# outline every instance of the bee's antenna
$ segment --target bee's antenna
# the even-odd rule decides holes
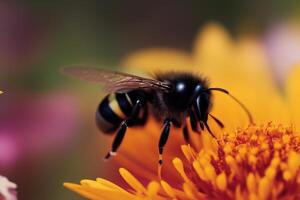
[[[248,117],[250,124],[254,124],[253,118],[249,110],[248,109],[242,102],[232,95],[225,89],[221,88],[209,88],[205,91],[218,91],[226,94],[231,97],[231,98],[241,106],[246,113]]]

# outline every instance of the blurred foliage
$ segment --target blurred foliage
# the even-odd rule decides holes
[[[44,58],[33,65],[34,69],[34,73],[30,72],[26,80],[22,84],[28,85],[29,88],[36,87],[50,86],[57,81],[61,80],[57,75],[57,71],[59,67],[65,64],[80,62],[100,64],[102,66],[117,66],[119,59],[127,53],[134,50],[147,47],[158,46],[168,46],[190,50],[189,49],[195,34],[202,25],[208,21],[214,20],[220,22],[226,26],[234,35],[243,31],[256,33],[262,31],[270,24],[285,17],[297,15],[300,7],[300,2],[295,0],[283,1],[275,0],[257,1],[240,0],[224,1],[213,0],[197,1],[159,1],[149,2],[133,0],[129,1],[43,1],[31,0],[26,2],[26,6],[28,6],[40,21],[41,25],[46,29],[48,46],[44,53]]]

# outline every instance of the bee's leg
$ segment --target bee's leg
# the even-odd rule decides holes
[[[116,152],[118,148],[122,142],[122,141],[124,137],[128,126],[127,125],[126,121],[127,120],[123,121],[117,132],[116,136],[112,144],[111,150],[109,151],[105,157],[106,160],[110,158],[112,156],[116,155]]]
[[[158,170],[158,176],[160,180],[161,178],[161,167],[163,163],[163,150],[165,149],[163,149],[168,139],[170,130],[171,122],[169,119],[166,119],[164,123],[164,127],[160,137],[159,143],[158,148],[159,146],[159,153]]]
[[[168,119],[166,119],[164,123],[164,127],[160,137],[159,143],[158,148],[159,146],[159,164],[162,165],[163,161],[162,159],[163,149],[168,139],[170,130],[171,121]]]
[[[185,125],[183,129],[183,134],[185,142],[188,144],[190,143],[189,131],[186,125]]]
[[[201,130],[204,130],[205,126],[203,121],[201,121],[199,122]]]
[[[133,125],[136,123],[134,123],[136,119],[135,118],[136,115],[139,111],[142,105],[138,99],[137,101],[133,108],[132,112],[131,117],[123,121],[120,126],[118,130],[114,140],[112,144],[111,150],[108,152],[104,159],[108,159],[112,156],[116,155],[116,152],[119,147],[120,146],[125,135],[126,131],[128,127]]]
[[[137,115],[133,117],[134,119],[135,124],[138,125],[143,125],[147,122],[148,116],[148,108],[146,104],[142,109],[141,108],[139,113],[137,113]]]
[[[190,122],[192,130],[197,133],[200,133],[200,130],[198,129],[197,120],[196,116],[194,112],[191,112],[190,115]]]

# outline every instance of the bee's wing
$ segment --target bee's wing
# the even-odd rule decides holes
[[[165,82],[153,79],[145,78],[125,73],[95,68],[93,67],[86,67],[78,65],[73,65],[71,66],[67,66],[62,68],[62,73],[74,77],[79,78],[79,79],[88,81],[102,83],[108,92],[126,92],[133,89],[146,89],[144,90],[150,89],[169,90],[170,86]]]

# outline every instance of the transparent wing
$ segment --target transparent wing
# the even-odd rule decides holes
[[[62,68],[61,70],[63,74],[91,82],[95,82],[103,84],[105,88],[108,92],[125,92],[134,89],[152,89],[169,90],[170,86],[167,83],[153,79],[145,78],[125,73],[107,70],[91,67],[86,67],[79,65],[73,65],[71,66],[67,66]]]

